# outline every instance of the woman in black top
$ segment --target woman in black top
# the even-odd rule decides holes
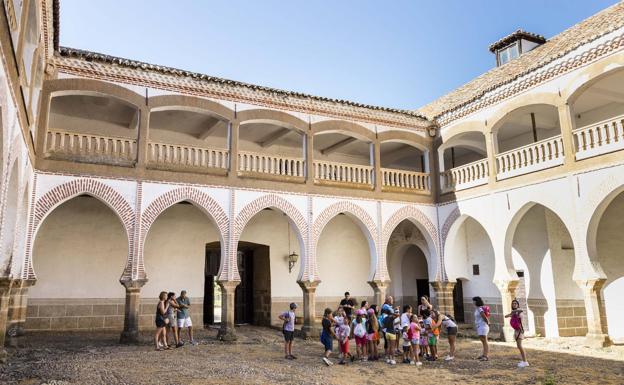
[[[159,302],[157,306],[155,318],[156,332],[154,337],[155,347],[157,351],[165,349],[169,349],[169,346],[167,344],[166,331],[167,321],[169,321],[166,316],[168,309],[168,305],[166,304],[167,294],[166,292],[161,292],[159,296]],[[162,348],[160,347],[161,342],[162,340]]]

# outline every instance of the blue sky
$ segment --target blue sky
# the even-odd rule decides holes
[[[519,28],[550,37],[618,1],[616,0],[531,0],[516,1],[472,0],[419,1],[325,0],[312,1],[246,0],[213,1],[115,0],[99,1],[61,0],[61,45],[89,50],[208,74],[251,83],[377,105],[410,109],[419,107],[463,84],[494,66],[495,58],[487,49],[489,44]]]

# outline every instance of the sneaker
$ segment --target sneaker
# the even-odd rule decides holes
[[[417,363],[416,361],[416,366],[422,366],[422,362],[418,361]]]
[[[409,361],[410,366],[411,365],[415,365],[415,363],[412,359],[412,361]]]
[[[191,340],[190,344],[194,346],[197,346],[199,343],[197,341],[193,340]]]
[[[483,356],[479,358],[479,361],[489,361],[489,358],[485,356]]]
[[[291,354],[290,357],[290,359],[295,360],[297,359],[297,357]]]
[[[322,361],[328,366],[334,365],[333,364],[328,358],[324,357],[323,356]]]
[[[392,361],[388,358],[385,359],[386,363],[390,364],[390,361]]]
[[[390,360],[390,365],[396,365],[396,361],[394,360]]]
[[[341,362],[340,360],[338,364],[341,365],[346,365],[346,363],[345,362],[341,360]]]
[[[520,368],[528,367],[529,365],[529,363],[524,361],[520,362],[519,362],[517,366]]]
[[[355,361],[355,356],[351,355],[350,357],[350,361],[353,362]]]
[[[454,359],[454,357],[452,356],[446,356],[444,360],[446,361],[450,361]]]
[[[184,343],[183,342],[179,342],[176,346],[176,348],[178,348],[184,346]]]
[[[362,358],[363,363],[364,362],[367,362],[369,359],[366,357]]]
[[[287,356],[286,354],[285,359],[292,360],[292,356],[288,355]]]

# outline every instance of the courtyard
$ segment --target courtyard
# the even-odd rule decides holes
[[[459,338],[456,360],[449,362],[441,361],[424,363],[422,367],[401,364],[391,367],[382,362],[357,362],[344,366],[327,367],[320,361],[321,345],[315,340],[295,340],[296,361],[284,361],[281,335],[279,331],[267,328],[246,326],[237,328],[239,338],[236,343],[226,344],[216,340],[216,329],[199,330],[197,334],[200,344],[160,352],[154,351],[151,341],[151,333],[142,332],[140,345],[118,345],[118,332],[88,332],[30,333],[21,340],[19,349],[10,348],[7,364],[0,367],[0,384],[64,384],[128,384],[183,384],[188,385],[223,384],[368,384],[413,382],[439,384],[624,384],[624,350],[622,346],[593,350],[591,354],[561,343],[533,340],[527,342],[531,367],[523,369],[515,367],[518,360],[517,350],[511,345],[493,342],[489,362],[479,362],[473,359],[480,354],[480,343],[470,338]],[[447,343],[443,341],[439,347],[442,356],[448,351]],[[560,352],[568,348],[570,353]]]

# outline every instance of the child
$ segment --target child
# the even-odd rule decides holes
[[[357,311],[355,320],[353,321],[352,328],[356,343],[356,350],[358,359],[363,361],[367,361],[367,328],[366,326],[367,322],[365,316],[367,311],[362,308]]]
[[[297,358],[292,354],[292,348],[294,337],[295,314],[295,310],[297,307],[296,303],[291,303],[289,306],[289,311],[280,314],[278,318],[283,321],[283,333],[285,341],[284,349],[285,351],[285,358],[292,360]]]
[[[437,319],[435,319],[435,313],[431,313],[429,310],[425,309],[423,312],[423,316],[427,316],[424,321],[427,333],[428,338],[428,342],[430,353],[429,361],[436,361],[438,357],[437,356],[437,337],[439,333],[439,324],[436,325]]]
[[[334,365],[329,358],[332,352],[333,346],[333,340],[336,336],[333,330],[332,325],[334,321],[332,315],[332,311],[329,307],[324,310],[324,315],[322,321],[322,331],[321,335],[320,340],[324,347],[324,354],[322,359],[324,363],[328,366]]]
[[[396,348],[396,335],[394,332],[394,322],[397,317],[394,313],[388,312],[385,317],[383,321],[384,331],[386,338],[388,346],[386,350],[386,363],[392,365],[396,365],[396,361],[394,359]]]
[[[402,362],[405,364],[414,364],[414,362],[411,358],[411,340],[409,330],[409,326],[404,326],[402,332],[402,342],[403,358]]]
[[[420,354],[425,360],[429,358],[428,349],[428,340],[427,336],[426,329],[422,316],[418,316],[418,323],[420,327],[421,331],[420,338]]]
[[[420,327],[418,317],[417,315],[413,314],[410,320],[410,326],[409,326],[411,334],[410,337],[412,352],[411,350],[412,355],[412,359],[410,363],[414,363],[418,366],[422,365],[419,354],[419,348],[422,328]]]
[[[351,329],[349,326],[349,321],[348,317],[344,316],[340,316],[335,318],[336,326],[334,331],[337,338],[339,342],[340,350],[340,358],[339,365],[345,365],[345,358],[350,357],[353,362],[354,358],[349,352],[349,337],[351,333]]]
[[[455,350],[456,342],[456,338],[458,330],[457,325],[452,317],[448,315],[442,315],[440,321],[443,327],[445,327],[449,344],[449,354],[445,357],[445,361],[449,361],[454,359]]]
[[[519,302],[515,299],[511,302],[512,312],[509,314],[505,315],[505,319],[511,317],[510,322],[511,327],[514,329],[514,338],[516,342],[518,348],[520,352],[522,361],[518,363],[518,367],[522,368],[530,366],[526,357],[526,353],[522,345],[522,341],[524,338],[524,331],[521,318],[521,313],[524,311],[519,308],[520,306]]]
[[[375,309],[371,307],[368,311],[367,333],[368,347],[369,360],[374,361],[378,361],[378,355],[377,346],[379,339],[379,325],[377,317],[375,313]]]

